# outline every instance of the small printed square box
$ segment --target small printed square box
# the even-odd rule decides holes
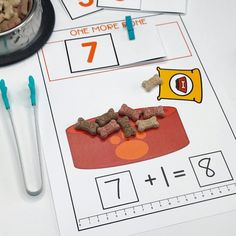
[[[197,179],[199,186],[202,187],[225,182],[233,180],[233,178],[231,174],[228,166],[222,152],[220,151],[215,151],[217,152],[213,152],[195,156],[190,157],[189,159],[195,175]]]
[[[129,204],[139,201],[136,190],[130,171],[123,171],[125,172],[114,173],[114,174],[98,177],[95,179],[103,209],[106,209]]]
[[[71,73],[82,72],[82,71],[93,70],[115,66],[119,65],[116,52],[111,34],[105,34],[101,35],[65,40],[65,44],[69,63]]]

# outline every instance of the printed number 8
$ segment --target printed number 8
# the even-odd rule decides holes
[[[83,7],[87,7],[91,6],[94,2],[94,0],[88,0],[88,2],[84,3],[83,1],[79,1],[79,5]]]

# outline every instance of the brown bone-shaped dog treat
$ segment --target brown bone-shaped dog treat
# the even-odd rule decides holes
[[[112,119],[116,120],[118,119],[118,115],[115,111],[114,113],[114,109],[110,108],[112,109],[109,109],[107,113],[105,113],[100,116],[96,118],[96,123],[100,124],[99,125],[99,126],[103,126],[108,123],[112,120],[114,120]]]
[[[153,116],[163,117],[165,116],[165,112],[163,108],[163,106],[158,106],[156,107],[144,108],[143,113],[143,118],[146,119],[147,119]]]
[[[91,134],[92,135],[96,135],[97,133],[97,129],[99,126],[98,124],[94,122],[90,122],[83,119],[84,118],[79,118],[77,123],[75,127],[75,129],[80,130],[81,130],[85,131]]]
[[[127,138],[131,136],[135,136],[136,135],[136,131],[130,124],[128,116],[124,116],[124,117],[118,119],[117,122],[121,127],[124,133],[124,136]]]
[[[150,91],[155,87],[158,85],[162,84],[162,79],[156,74],[148,80],[143,81],[142,84],[142,85],[146,91]]]
[[[17,25],[21,23],[21,19],[16,17],[14,17],[9,20],[5,20],[1,23],[0,24],[0,32],[2,31],[6,31],[10,29],[15,27]]]
[[[154,116],[150,118],[145,120],[138,120],[136,123],[136,124],[138,127],[138,131],[141,132],[145,131],[146,130],[154,128],[158,128],[159,126],[159,124],[156,118],[156,116]]]
[[[134,121],[137,121],[142,113],[142,111],[140,110],[136,110],[129,107],[125,104],[123,104],[118,112],[121,115],[127,116]]]
[[[27,0],[21,0],[20,9],[21,7],[21,14],[23,15],[27,15],[28,11],[28,9],[29,1]]]
[[[99,134],[101,138],[105,139],[106,138],[111,134],[120,130],[120,126],[119,125],[116,121],[117,120],[111,120],[109,123],[102,127],[100,127],[97,129],[97,133]]]

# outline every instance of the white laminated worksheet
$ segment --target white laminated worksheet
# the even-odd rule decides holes
[[[156,12],[167,12],[182,13],[186,13],[187,1],[188,0],[97,0],[97,5],[98,7],[114,9],[121,10],[133,10],[137,11]]]
[[[119,14],[103,11],[97,20],[81,24],[77,21],[73,27],[69,26],[57,27],[48,42],[36,55],[16,65],[7,67],[1,70],[1,76],[16,82],[14,73],[17,69],[19,78],[26,78],[30,73],[35,79],[38,97],[38,110],[41,141],[61,236],[92,236],[96,235],[111,236],[127,236],[158,228],[193,220],[229,211],[236,210],[236,125],[226,112],[229,108],[222,104],[212,79],[207,76],[207,70],[201,62],[201,56],[196,51],[186,27],[180,15],[146,15],[133,17],[137,43],[138,47],[126,46],[132,43],[128,38],[123,24],[124,20]],[[124,131],[117,126],[118,110],[124,110],[125,104],[133,109],[131,114],[138,114],[139,123],[129,119],[129,124],[136,129],[136,134],[126,139]],[[150,106],[154,109],[163,108],[164,115],[153,115],[157,122],[153,128],[138,132],[150,111]],[[106,126],[95,124],[96,118],[108,112],[111,126],[117,128],[115,132],[102,139],[102,133],[110,129]],[[142,83],[157,74],[163,82],[148,92],[142,87]],[[88,121],[93,128],[93,135],[78,128],[77,120]],[[159,53],[166,56],[151,61]],[[113,53],[115,44],[117,54]],[[157,40],[154,45],[154,34]],[[91,66],[96,61],[96,67]],[[120,111],[119,119],[123,116]]]
[[[78,72],[79,64],[73,64],[74,75],[70,70],[67,62],[65,40],[70,40],[72,34],[84,43],[82,33],[98,30],[98,25],[85,25],[72,29],[56,31],[48,43],[38,54],[39,63],[42,70],[42,88],[46,88],[51,115],[42,118],[43,127],[42,134],[45,154],[61,235],[115,235],[129,235],[223,212],[234,209],[236,205],[236,187],[235,180],[236,168],[234,155],[235,151],[235,132],[216,94],[210,78],[208,78],[180,17],[176,15],[156,15],[137,18],[138,22],[153,22],[160,35],[167,56],[154,63],[145,65],[133,64],[122,67],[110,67],[103,70],[89,70]],[[128,139],[125,138],[122,130],[110,135],[105,139],[101,139],[98,134],[94,136],[75,128],[79,117],[94,123],[96,118],[112,108],[117,112],[125,103],[136,111],[162,105],[166,114],[164,118],[158,118],[159,128],[146,131]],[[142,82],[150,78],[157,73],[164,81],[150,92],[146,92],[142,86]],[[98,24],[112,29],[111,34],[121,32],[115,29],[123,21],[117,21]],[[104,37],[109,52],[109,34],[103,33],[94,38]],[[57,63],[48,63],[48,58],[57,51]],[[59,43],[65,45],[52,52],[48,48]],[[77,48],[78,60],[83,56]],[[60,64],[61,58],[65,58],[65,64]],[[113,65],[116,59],[106,61]],[[77,61],[74,54],[71,60]],[[70,50],[77,46],[72,44]],[[136,123],[130,121],[134,128]]]

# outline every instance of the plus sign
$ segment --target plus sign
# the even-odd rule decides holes
[[[151,185],[153,185],[153,181],[157,179],[155,178],[151,178],[150,174],[149,176],[148,174],[148,179],[145,180],[145,182],[150,182]]]

